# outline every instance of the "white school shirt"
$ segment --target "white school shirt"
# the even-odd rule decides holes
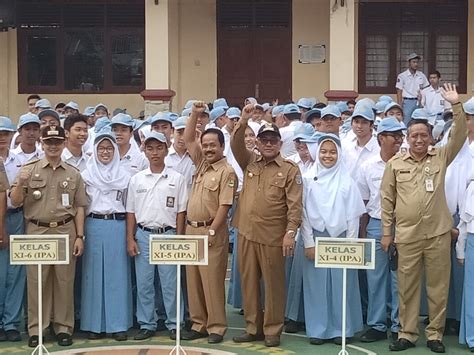
[[[37,145],[36,146],[36,150],[32,153],[25,153],[22,149],[20,143],[15,149],[11,150],[17,157],[18,159],[21,163],[23,165],[28,162],[35,159],[41,159],[44,157],[44,153],[41,148]]]
[[[189,188],[192,184],[192,179],[195,172],[196,168],[190,157],[189,153],[186,151],[183,156],[179,156],[175,149],[173,145],[170,146],[168,154],[165,158],[165,165],[170,168],[183,175]]]
[[[377,138],[372,136],[371,138],[363,148],[357,145],[357,140],[349,142],[345,141],[342,147],[343,156],[344,162],[349,173],[352,178],[357,182],[358,169],[361,165],[364,162],[375,156],[380,155],[380,147],[377,141]]]
[[[69,149],[65,147],[61,155],[61,159],[65,162],[71,165],[76,168],[81,172],[85,170],[87,161],[90,157],[91,156],[87,155],[83,150],[81,157],[76,157],[71,153]]]
[[[185,179],[182,175],[170,168],[165,166],[165,168],[161,174],[153,174],[149,168],[135,174],[131,179],[129,184],[126,208],[127,213],[134,213],[137,222],[145,227],[154,229],[167,227],[168,226],[176,228],[176,218],[178,213],[186,211],[186,207],[188,198],[188,191]]]
[[[131,143],[128,152],[120,159],[121,167],[123,168],[132,176],[139,172],[149,167],[149,163],[143,152],[135,145]]]
[[[281,128],[279,130],[281,136],[282,144],[280,151],[281,156],[285,159],[294,154],[297,153],[294,143],[293,138],[294,140],[294,133],[297,128],[303,124],[303,122],[299,120],[292,120],[289,125]]]
[[[93,186],[86,185],[86,191],[89,203],[87,207],[87,214],[91,213],[100,214],[125,213],[126,209],[124,203],[126,195],[126,190],[119,190],[101,191]]]
[[[363,163],[360,168],[357,183],[362,197],[364,201],[368,201],[366,206],[367,212],[371,218],[381,219],[381,212],[380,189],[382,179],[386,163],[384,162],[379,153],[379,155],[373,157]]]
[[[437,114],[442,113],[446,110],[451,109],[451,104],[442,97],[440,88],[435,89],[430,85],[429,87],[422,90],[421,93],[422,97],[421,100],[421,104],[429,113],[433,114]]]
[[[22,163],[19,159],[17,155],[11,151],[9,151],[8,157],[5,159],[4,164],[5,170],[9,184],[11,185],[14,181],[17,175],[23,164]],[[9,194],[7,194],[7,208],[9,209],[16,208],[12,205],[11,200]]]
[[[398,75],[397,79],[396,88],[402,90],[402,98],[418,98],[418,92],[429,85],[429,83],[426,77],[422,72],[417,70],[414,74],[411,74],[410,70],[408,69]]]

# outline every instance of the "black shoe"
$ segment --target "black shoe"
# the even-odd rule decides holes
[[[112,334],[113,339],[117,341],[126,341],[128,340],[128,336],[127,332],[117,332]]]
[[[244,315],[244,310],[242,309],[237,313],[240,315]]]
[[[215,333],[211,333],[208,338],[208,343],[210,344],[214,344],[221,343],[223,340],[223,336]]]
[[[164,331],[168,330],[168,329],[165,324],[165,320],[161,319],[160,318],[157,322],[157,326],[156,330],[157,332]]]
[[[32,348],[36,348],[39,344],[39,337],[36,335],[32,335],[34,336],[30,336],[28,342],[28,346]]]
[[[176,340],[177,336],[176,338],[177,331],[176,333],[176,329],[173,329],[169,330],[169,338],[172,340]]]
[[[297,321],[289,320],[285,327],[285,332],[288,333],[297,333],[299,329]]]
[[[392,351],[402,351],[415,347],[415,344],[404,338],[399,338],[398,340],[389,345],[389,350]]]
[[[338,345],[338,346],[342,345],[342,337],[337,337],[333,339],[334,344]],[[350,343],[352,339],[351,337],[346,337],[346,344]]]
[[[470,352],[474,353],[474,347],[471,347],[469,348]]]
[[[255,335],[244,332],[243,334],[233,337],[233,341],[237,343],[241,343],[252,342],[260,340],[264,340],[265,337],[262,335]]]
[[[138,333],[134,336],[134,340],[145,340],[155,335],[155,331],[150,330],[146,329],[140,329]]]
[[[14,329],[15,330],[10,330],[6,331],[6,337],[8,341],[13,342],[18,342],[22,340],[20,333],[20,332]]]
[[[3,342],[7,340],[6,331],[5,333],[4,329],[0,329],[0,342]]]
[[[60,333],[58,334],[57,335],[57,344],[60,346],[70,346],[73,344],[72,337],[70,334],[64,333]]]
[[[379,331],[375,329],[371,328],[370,328],[360,337],[360,341],[365,343],[369,343],[381,340],[387,339],[387,335],[386,332]]]
[[[181,339],[186,340],[194,340],[202,338],[205,338],[209,335],[206,333],[202,333],[194,330],[190,330],[190,331],[183,332]]]
[[[398,339],[398,332],[391,332],[391,335],[392,341],[397,341]]]
[[[445,347],[441,341],[439,340],[428,340],[427,342],[427,346],[432,352],[439,353],[445,353]]]
[[[310,338],[309,340],[310,344],[315,345],[323,345],[325,342],[325,340],[320,338]]]
[[[266,336],[264,342],[265,346],[268,347],[278,347],[280,344],[280,337],[278,336]]]
[[[96,340],[105,338],[106,334],[107,333],[102,333],[88,332],[88,339],[91,340]]]

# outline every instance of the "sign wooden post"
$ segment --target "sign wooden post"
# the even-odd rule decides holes
[[[181,313],[180,309],[181,303],[181,265],[208,265],[208,235],[150,235],[149,244],[149,263],[158,265],[163,264],[167,264],[176,265],[177,269],[177,282],[176,303],[177,307],[176,314],[176,344],[169,354],[172,355],[188,354],[180,344],[181,320]]]
[[[37,265],[38,293],[38,341],[38,346],[33,350],[32,354],[42,355],[50,353],[43,344],[43,330],[42,323],[43,319],[42,308],[42,265],[48,265],[69,264],[69,235],[10,235],[10,263],[13,265]]]
[[[341,268],[343,272],[343,286],[342,309],[342,348],[338,355],[348,355],[346,348],[346,331],[347,275],[347,269],[375,269],[375,239],[341,238],[328,238],[315,238],[315,267],[322,268]]]

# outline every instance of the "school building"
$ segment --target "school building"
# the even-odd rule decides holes
[[[422,55],[421,67],[425,74],[430,70],[439,69],[444,80],[457,83],[464,99],[471,96],[474,89],[474,0],[152,0],[0,0],[0,91],[0,114],[8,115],[15,120],[26,111],[26,97],[33,92],[45,97],[53,103],[75,100],[82,108],[102,101],[111,108],[126,108],[134,117],[143,109],[148,115],[164,108],[180,112],[187,99],[193,98],[211,101],[217,97],[226,97],[231,104],[242,104],[244,97],[253,96],[260,102],[270,102],[277,97],[281,102],[302,97],[316,97],[322,100],[335,100],[358,96],[377,96],[381,94],[394,94],[397,74],[406,69],[406,57],[411,51]]]

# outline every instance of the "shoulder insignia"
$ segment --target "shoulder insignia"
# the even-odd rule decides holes
[[[286,163],[287,163],[295,167],[298,167],[298,164],[297,164],[291,160],[286,159],[282,160]]]
[[[295,177],[295,181],[297,185],[301,185],[302,183],[302,176],[300,175],[296,175]]]
[[[40,160],[41,159],[35,159],[31,160],[25,163],[24,166],[30,165],[34,164]]]

